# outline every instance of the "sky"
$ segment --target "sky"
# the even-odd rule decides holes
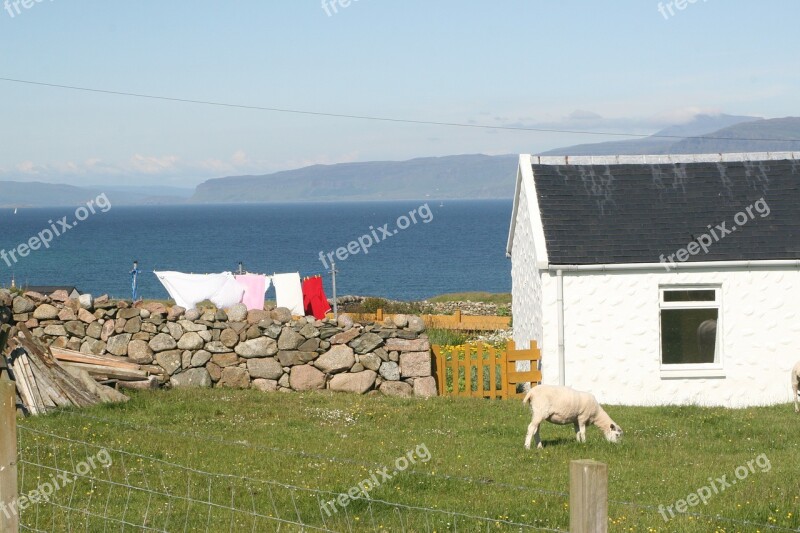
[[[361,120],[148,99],[0,81],[0,180],[35,181],[88,185],[193,187],[206,179],[231,175],[262,174],[310,165],[475,153],[493,154],[534,153],[572,144],[619,139],[596,135],[498,130],[497,126],[650,134],[668,125],[684,123],[699,113],[723,113],[771,118],[800,115],[799,1],[795,0],[667,0],[562,1],[544,0],[243,0],[237,1],[165,0],[0,0],[0,78],[229,104],[316,112],[492,126],[476,128]]]

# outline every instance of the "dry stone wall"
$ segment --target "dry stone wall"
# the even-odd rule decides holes
[[[177,306],[169,308],[159,303],[131,303],[86,295],[71,300],[63,290],[48,296],[32,292],[19,295],[0,288],[0,323],[23,324],[45,344],[89,354],[120,356],[142,365],[156,365],[163,370],[163,385],[175,387],[216,387],[253,388],[264,391],[304,391],[324,389],[362,394],[375,391],[394,396],[435,396],[437,389],[432,373],[430,345],[421,318],[413,316],[397,316],[382,323],[357,324],[346,314],[337,320],[315,320],[312,316],[294,320],[287,308],[249,312],[242,303],[226,310],[187,311]]]

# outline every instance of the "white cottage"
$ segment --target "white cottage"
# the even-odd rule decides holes
[[[512,261],[514,339],[519,346],[534,340],[541,349],[543,382],[592,391],[603,403],[638,405],[691,404],[739,407],[791,401],[790,369],[800,356],[800,153],[761,153],[751,154],[592,157],[556,157],[520,156],[507,253]]]

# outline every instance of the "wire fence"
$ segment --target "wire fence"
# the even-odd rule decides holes
[[[47,432],[19,424],[18,429],[19,494],[28,500],[20,513],[20,531],[106,531],[111,530],[172,531],[426,531],[566,531],[568,526],[545,523],[532,519],[533,523],[497,518],[373,498],[349,498],[344,505],[337,500],[343,493],[300,486],[277,481],[205,471],[159,458]],[[222,444],[231,449],[242,447],[277,455],[290,455],[373,468],[381,465],[354,459],[315,454],[142,425],[70,411],[66,415],[136,430],[141,434],[158,432],[193,442],[196,446]],[[800,530],[773,524],[700,513],[684,512],[663,524],[666,531],[769,531],[796,532]],[[504,493],[536,497],[541,504],[568,507],[569,493],[536,487],[506,484],[463,476],[408,470],[406,475],[430,477],[462,485],[458,490],[469,491],[467,485],[491,487]],[[609,499],[609,517],[631,515],[629,522],[635,522],[634,516],[658,517],[659,506]]]
[[[357,497],[342,504],[340,493],[303,487],[267,480],[204,471],[160,459],[18,425],[19,513],[21,530],[34,532],[135,530],[164,532],[185,531],[337,531],[513,531],[560,531],[564,530],[458,512]]]

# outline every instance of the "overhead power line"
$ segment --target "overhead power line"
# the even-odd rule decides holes
[[[549,133],[641,138],[686,139],[699,139],[737,141],[770,142],[800,142],[800,139],[790,138],[752,138],[701,136],[659,135],[597,131],[576,130],[517,126],[506,126],[482,124],[408,119],[367,115],[346,114],[274,107],[260,106],[165,96],[68,85],[1,77],[0,81],[69,90],[164,101],[251,110],[325,117],[396,123],[481,129]]]

